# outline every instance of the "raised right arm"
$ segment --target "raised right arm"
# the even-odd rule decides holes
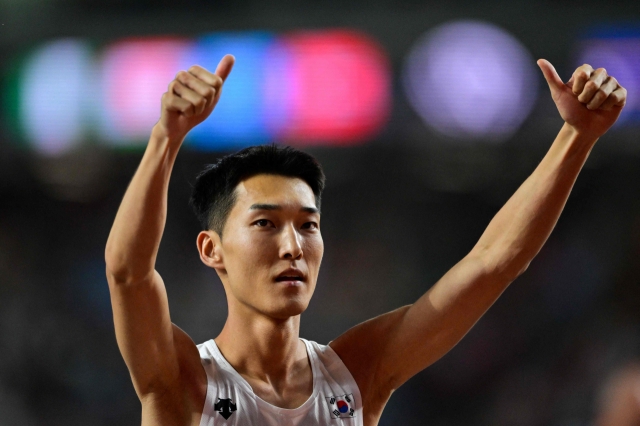
[[[163,95],[160,121],[154,127],[141,163],[126,192],[118,211],[107,242],[105,253],[106,271],[111,297],[117,343],[130,372],[135,389],[141,401],[149,394],[165,392],[178,384],[180,377],[180,340],[185,336],[176,336],[170,318],[166,292],[163,281],[155,269],[155,262],[166,218],[168,184],[177,153],[186,135],[191,129],[209,116],[218,101],[223,82],[230,72],[234,62],[233,55],[223,57],[214,75],[201,67],[191,67],[188,72],[181,71],[171,83],[168,92]]]

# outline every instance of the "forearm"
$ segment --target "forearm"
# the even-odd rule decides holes
[[[180,143],[169,141],[155,126],[141,162],[124,196],[118,211],[108,239],[105,254],[108,275],[117,281],[129,282],[143,279],[149,276],[154,270],[156,258],[166,219],[168,183]]]
[[[546,241],[553,229],[562,211],[577,177],[597,139],[579,136],[569,125],[565,124],[546,155],[536,169],[495,216],[472,251],[472,255],[480,256],[491,273],[497,274],[508,280],[512,280],[524,271]]]

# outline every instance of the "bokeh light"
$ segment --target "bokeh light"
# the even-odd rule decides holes
[[[35,151],[48,156],[59,155],[75,147],[83,141],[85,134],[85,123],[87,119],[87,107],[90,102],[87,83],[91,70],[91,50],[86,42],[73,39],[65,39],[48,43],[35,50],[26,61],[20,81],[18,100],[18,111],[20,126],[24,135]]]
[[[583,39],[579,45],[579,51],[576,66],[586,63],[591,65],[595,68],[605,68],[608,74],[614,76],[620,84],[626,88],[628,93],[627,103],[616,126],[640,122],[640,30],[635,34],[624,32],[620,34],[613,27],[606,32],[600,32],[594,36]]]
[[[120,41],[108,47],[103,54],[100,64],[100,84],[102,92],[101,107],[97,112],[99,115],[101,139],[121,145],[129,145],[136,142],[145,146],[152,127],[160,118],[160,100],[183,63],[182,59],[189,47],[188,42],[178,39],[134,39]]]
[[[503,141],[516,131],[529,114],[536,100],[539,81],[534,60],[525,47],[506,31],[488,23],[473,21],[457,21],[439,26],[425,34],[417,41],[407,57],[403,71],[403,86],[411,104],[425,123],[440,132],[460,140]]]
[[[104,145],[119,148],[141,148],[145,146],[152,128],[160,117],[162,96],[177,73],[197,63],[213,73],[223,55],[230,53],[236,57],[236,64],[224,87],[224,93],[211,116],[188,134],[186,145],[200,150],[219,151],[268,142],[285,142],[298,145],[318,144],[345,145],[361,143],[374,137],[385,125],[391,109],[391,79],[389,62],[380,46],[364,34],[345,30],[296,31],[283,36],[265,32],[228,32],[210,34],[195,40],[172,37],[144,37],[119,40],[104,47],[96,58],[90,50],[86,41],[70,40],[54,41],[38,49],[16,73],[21,88],[16,96],[5,96],[18,110],[25,138],[40,151],[50,154],[61,153],[95,135]]]
[[[189,145],[204,149],[223,149],[264,142],[270,140],[265,121],[268,106],[264,101],[264,70],[271,65],[267,54],[268,48],[273,42],[274,37],[271,33],[257,32],[253,33],[230,33],[214,34],[200,38],[185,67],[195,64],[202,66],[212,72],[216,70],[217,65],[225,54],[232,54],[237,58],[233,70],[225,84],[219,103],[209,118],[192,130],[188,139]]]
[[[387,120],[391,107],[390,84],[390,66],[381,48],[369,39],[353,31],[335,31],[315,32],[309,31],[290,34],[284,41],[283,49],[290,52],[291,58],[287,65],[291,67],[289,72],[283,73],[290,87],[287,93],[290,97],[288,125],[279,129],[278,139],[305,145],[321,142],[328,142],[332,144],[347,144],[373,136]]]

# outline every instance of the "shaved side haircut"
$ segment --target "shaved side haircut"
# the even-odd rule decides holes
[[[229,215],[236,201],[236,187],[242,181],[258,174],[267,174],[298,178],[306,182],[313,191],[317,209],[320,210],[322,193],[325,185],[325,175],[319,162],[311,155],[291,147],[272,144],[249,147],[235,153],[220,158],[216,163],[207,165],[203,171],[197,176],[190,199],[190,203],[201,225],[202,229],[215,231],[222,240],[223,229]]]

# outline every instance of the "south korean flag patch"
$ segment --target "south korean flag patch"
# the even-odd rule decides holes
[[[328,403],[331,414],[331,418],[350,418],[355,417],[355,401],[352,394],[345,394],[347,395],[325,397]]]

